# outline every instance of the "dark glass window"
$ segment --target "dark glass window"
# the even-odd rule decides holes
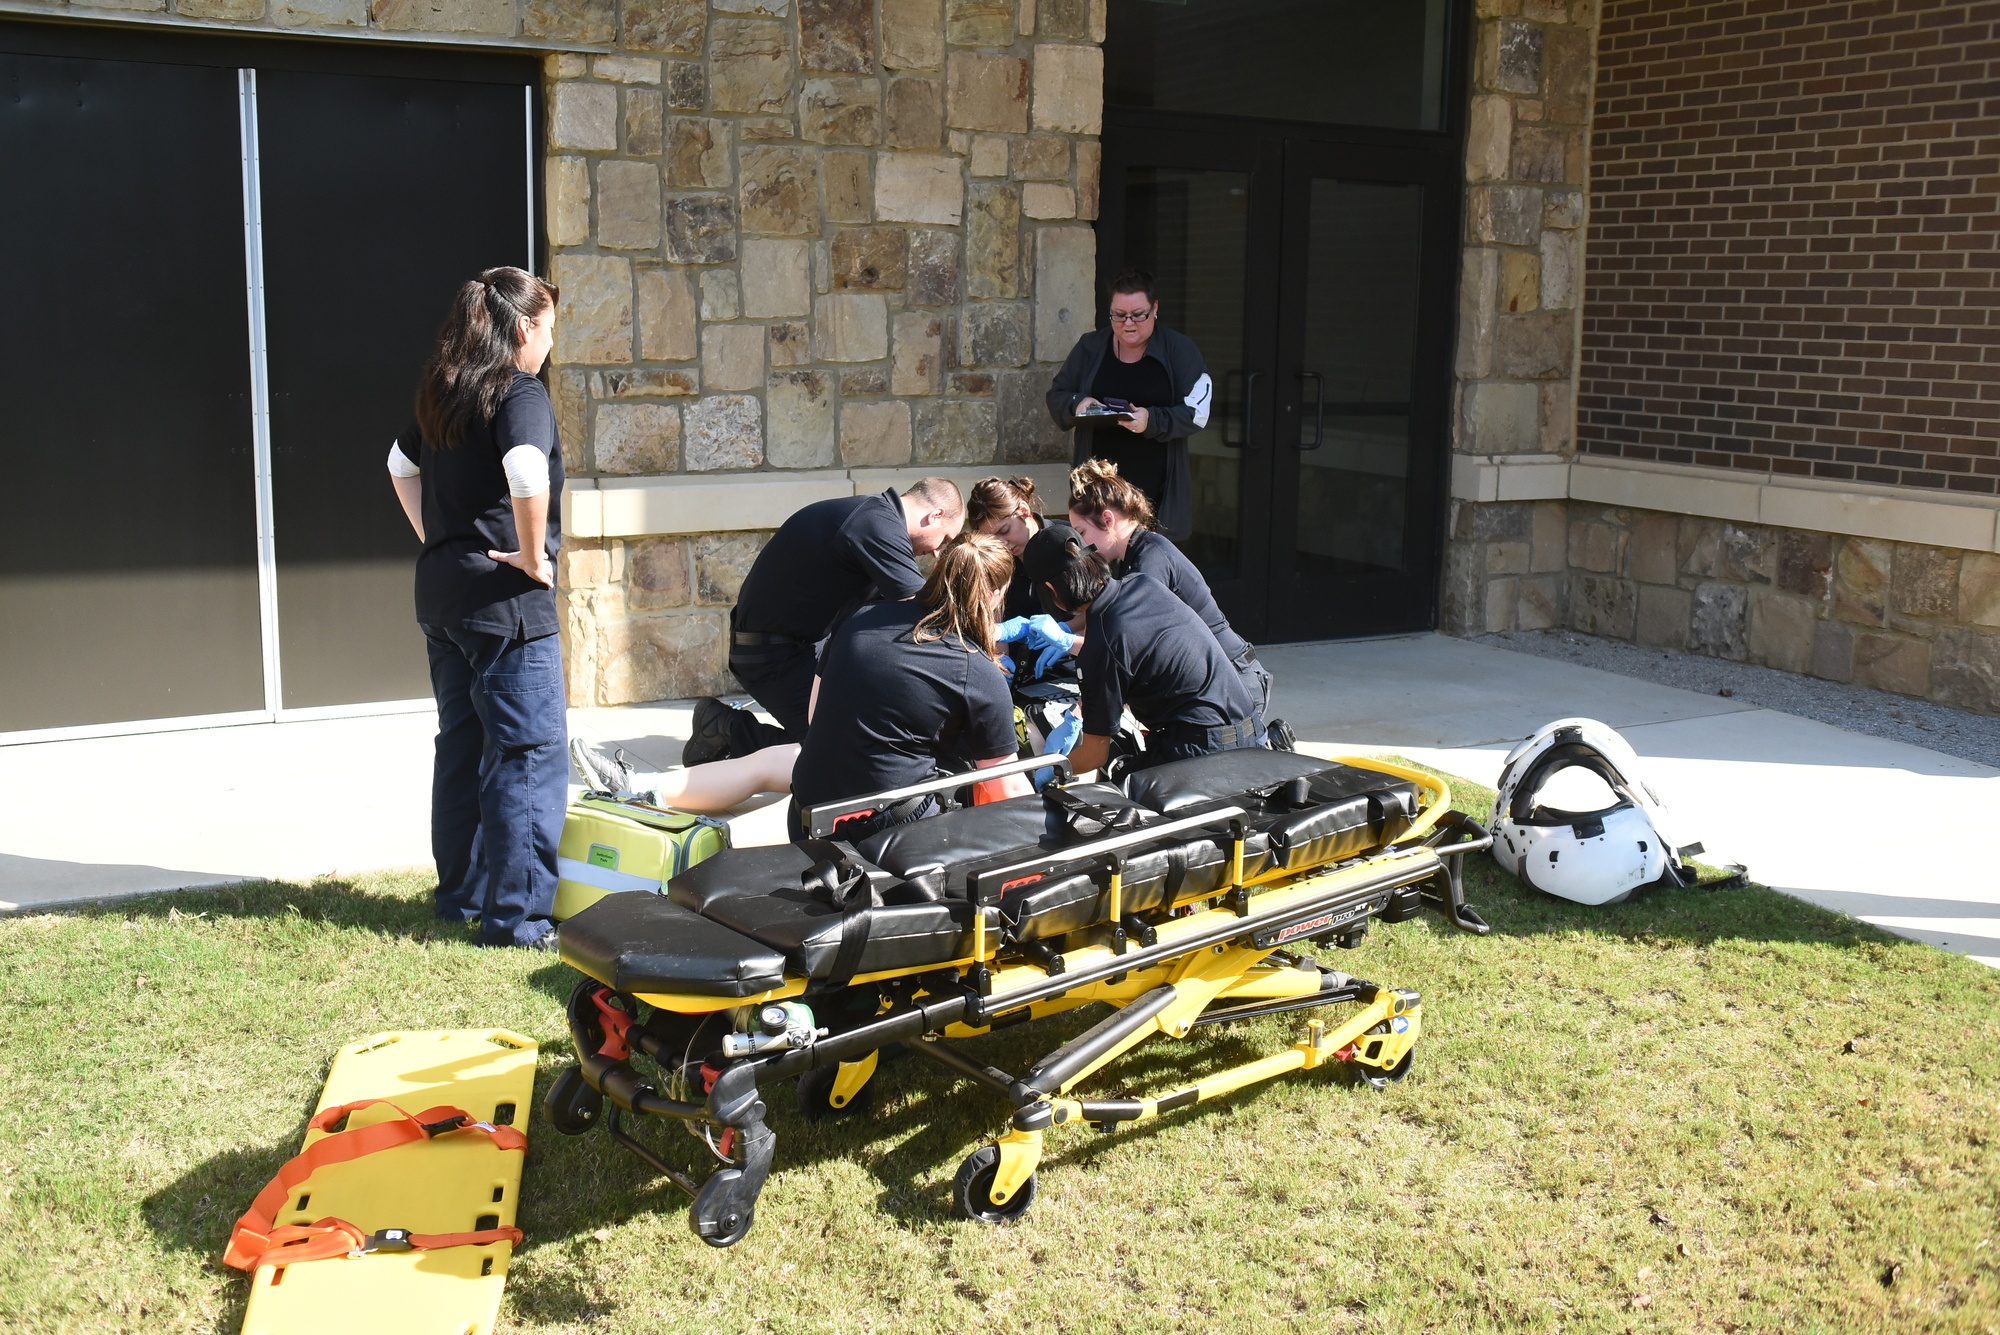
[[[1433,131],[1442,127],[1442,78],[1446,0],[1108,0],[1106,51],[1106,105]]]

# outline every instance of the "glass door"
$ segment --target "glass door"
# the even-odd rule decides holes
[[[1274,640],[1316,639],[1429,627],[1434,616],[1449,423],[1456,188],[1427,183],[1398,153],[1290,140],[1285,148],[1285,213],[1276,382],[1280,413],[1270,465],[1267,637]]]
[[[1181,546],[1198,565],[1245,635],[1256,635],[1269,551],[1258,518],[1262,504],[1245,502],[1268,489],[1267,452],[1248,446],[1255,433],[1268,433],[1272,409],[1270,365],[1276,352],[1275,252],[1256,243],[1277,224],[1279,160],[1274,153],[1249,154],[1226,136],[1160,135],[1112,139],[1113,156],[1105,163],[1106,180],[1121,180],[1124,188],[1107,193],[1099,226],[1101,258],[1115,237],[1107,279],[1128,265],[1153,273],[1159,296],[1159,322],[1188,336],[1202,352],[1216,391],[1208,424],[1189,440],[1194,530]]]
[[[1353,0],[1108,0],[1102,211],[1098,226],[1100,320],[1109,279],[1128,266],[1155,274],[1165,323],[1190,336],[1203,353],[1217,392],[1210,424],[1190,441],[1195,531],[1185,545],[1236,628],[1254,641],[1302,640],[1425,629],[1436,624],[1450,425],[1466,49],[1471,5],[1455,0],[1372,6]]]

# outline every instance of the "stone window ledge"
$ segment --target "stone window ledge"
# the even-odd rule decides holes
[[[609,539],[774,529],[799,508],[820,500],[878,492],[891,486],[901,490],[926,475],[946,476],[966,490],[980,478],[996,474],[1030,476],[1042,497],[1056,505],[1067,496],[1067,467],[1061,464],[918,468],[856,468],[843,471],[777,472],[626,478],[583,478],[566,481],[563,502],[565,534],[576,538]]]
[[[1452,496],[1467,501],[1519,501],[1572,498],[1595,503],[1803,530],[1985,552],[2000,551],[2000,505],[1989,499],[1928,496],[1905,489],[1750,474],[1733,470],[1596,458],[1568,460],[1556,455],[1460,456],[1453,458]]]
[[[552,53],[607,54],[621,53],[616,43],[585,44],[549,37],[391,29],[340,25],[331,23],[288,26],[268,21],[213,20],[160,13],[131,13],[106,2],[103,8],[56,7],[33,0],[0,0],[0,15],[26,15],[125,28],[145,28],[163,31],[200,31],[218,34],[272,35],[304,40],[335,38],[343,42],[380,42],[399,46],[430,45],[465,47],[535,56]]]

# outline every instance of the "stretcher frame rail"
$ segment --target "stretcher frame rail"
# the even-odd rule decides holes
[[[1035,757],[1013,759],[998,765],[945,775],[883,792],[821,803],[801,809],[801,822],[811,838],[826,838],[834,833],[839,821],[858,813],[882,809],[918,797],[949,791],[969,785],[1050,768],[1057,770],[1050,782],[1064,783],[1073,776],[1066,756],[1053,753]]]

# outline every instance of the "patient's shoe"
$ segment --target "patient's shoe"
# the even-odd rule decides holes
[[[1289,752],[1296,752],[1297,748],[1295,731],[1283,719],[1272,719],[1267,724],[1267,745],[1273,750]]]
[[[612,747],[608,756],[581,738],[571,738],[570,753],[573,765],[590,791],[612,794],[629,792],[632,768],[622,748]]]
[[[719,699],[710,697],[698,701],[694,708],[691,736],[682,753],[683,766],[692,766],[726,758],[731,750],[731,718],[738,711]]]

